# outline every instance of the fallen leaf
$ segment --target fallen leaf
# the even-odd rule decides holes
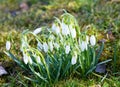
[[[95,70],[95,72],[101,73],[105,73],[106,69],[106,65],[104,64],[100,64],[99,66],[98,64]]]
[[[0,76],[5,75],[3,74],[7,74],[7,72],[1,65],[0,68]]]

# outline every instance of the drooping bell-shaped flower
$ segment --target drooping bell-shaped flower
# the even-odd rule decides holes
[[[56,24],[54,22],[52,25],[52,31],[55,32],[56,30]]]
[[[70,24],[69,28],[70,26],[70,31],[72,38],[76,38],[76,32],[75,28],[73,28]]]
[[[62,34],[67,36],[68,34],[69,36],[70,32],[68,27],[69,26],[64,23],[61,24],[62,30]]]
[[[7,41],[6,44],[6,50],[10,50],[11,45],[10,41]]]
[[[48,42],[49,47],[51,52],[53,51],[53,44],[51,40],[50,42]]]
[[[55,40],[55,37],[52,33],[49,37],[49,38],[51,41]]]
[[[52,31],[56,33],[56,34],[60,34],[60,27],[53,23],[52,27]]]
[[[39,56],[36,56],[36,61],[41,64],[42,64],[41,60]]]
[[[90,43],[93,47],[96,43],[96,39],[94,35],[91,35],[90,39]]]
[[[57,49],[59,49],[60,45],[58,43],[54,43],[54,47]]]
[[[77,63],[77,54],[76,51],[72,57],[71,64],[73,65]]]
[[[34,30],[33,33],[34,34],[36,35],[41,32],[42,28],[38,28]]]
[[[26,65],[28,63],[28,59],[29,59],[27,55],[24,53],[23,54],[23,60]]]
[[[33,62],[30,56],[28,57],[28,61],[31,65]]]
[[[76,30],[75,29],[71,29],[71,32],[72,38],[76,38]]]
[[[25,64],[29,64],[27,63],[32,64],[32,60],[31,57],[24,53],[23,54],[23,60]]]
[[[65,48],[65,53],[68,54],[69,54],[70,50],[70,45],[67,45]]]
[[[46,54],[48,51],[48,46],[46,42],[44,42],[43,45],[43,49]]]
[[[87,42],[86,41],[82,41],[82,43],[80,45],[81,51],[87,50]]]
[[[40,51],[43,49],[43,46],[41,42],[38,42],[37,46]]]

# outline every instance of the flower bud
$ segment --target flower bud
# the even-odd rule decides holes
[[[68,54],[69,54],[70,50],[70,45],[67,45],[65,48],[65,53]]]
[[[10,50],[11,45],[10,41],[7,41],[6,44],[6,50]]]
[[[90,43],[93,47],[96,43],[96,39],[94,35],[93,34],[90,38]]]
[[[41,32],[42,28],[38,28],[34,30],[33,33],[34,34],[36,35]]]
[[[43,49],[46,54],[48,51],[48,46],[46,42],[44,42],[43,45]]]
[[[77,54],[76,51],[72,57],[71,64],[73,65],[77,63]]]

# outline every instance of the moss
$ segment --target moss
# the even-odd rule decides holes
[[[103,54],[101,56],[101,60],[105,60],[111,58],[113,59],[114,51],[114,46],[116,43],[117,47],[117,54],[116,52],[117,58],[117,62],[116,69],[117,67],[117,72],[120,72],[120,68],[119,70],[120,64],[120,52],[119,54],[120,48],[120,22],[120,18],[119,13],[120,15],[119,7],[120,9],[120,3],[110,2],[111,1],[96,0],[96,2],[89,2],[92,4],[89,4],[85,2],[79,2],[84,0],[34,0],[29,0],[27,1],[31,4],[29,10],[25,12],[21,12],[20,8],[19,10],[19,4],[23,1],[17,0],[4,0],[0,1],[0,2],[0,62],[2,62],[2,65],[5,66],[10,74],[7,76],[3,76],[0,80],[0,84],[1,86],[4,82],[4,85],[17,86],[15,85],[23,86],[28,85],[29,81],[26,81],[26,79],[24,79],[24,76],[23,71],[19,70],[18,66],[9,58],[4,54],[6,40],[10,39],[14,47],[11,48],[12,52],[19,56],[21,59],[21,54],[19,53],[20,43],[20,34],[24,29],[28,29],[33,30],[38,27],[44,26],[48,25],[49,27],[51,25],[53,20],[54,20],[54,16],[58,17],[63,13],[63,9],[65,9],[76,17],[81,28],[83,30],[87,27],[85,26],[91,25],[90,29],[88,31],[89,34],[94,34],[95,31],[97,36],[98,40],[105,39],[106,41]],[[105,82],[99,84],[100,80],[97,78],[91,79],[89,78],[90,81],[77,78],[71,78],[65,81],[61,81],[55,84],[56,87],[64,87],[62,86],[69,87],[73,87],[73,86],[77,87],[81,86],[82,87],[89,86],[93,87],[101,85],[104,87],[111,86],[112,83],[112,87],[120,85],[119,78],[120,77],[116,78],[113,74],[109,74],[114,76],[114,78],[109,78],[112,79],[111,85],[110,82],[104,81]],[[108,39],[107,36],[107,31],[111,31],[115,40]],[[112,66],[110,67],[109,68],[111,73],[113,72],[111,68],[113,68],[114,65],[112,61],[108,66]],[[13,12],[17,12],[17,13],[14,17],[11,13],[11,11]],[[37,84],[31,83],[34,86],[38,86]],[[15,66],[17,67],[15,69],[14,65]],[[8,82],[9,79],[9,84]]]

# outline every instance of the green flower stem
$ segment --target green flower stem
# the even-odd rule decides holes
[[[40,52],[36,49],[33,48],[33,51],[35,51],[39,54],[42,59],[43,63],[45,66],[48,76],[48,77],[50,81],[51,84],[51,80],[49,71],[47,65],[43,56],[41,53],[42,52]]]
[[[93,57],[92,62],[92,67],[96,66],[95,65],[96,59],[95,55],[95,51],[93,47],[92,48],[92,52],[93,56],[91,57]]]

